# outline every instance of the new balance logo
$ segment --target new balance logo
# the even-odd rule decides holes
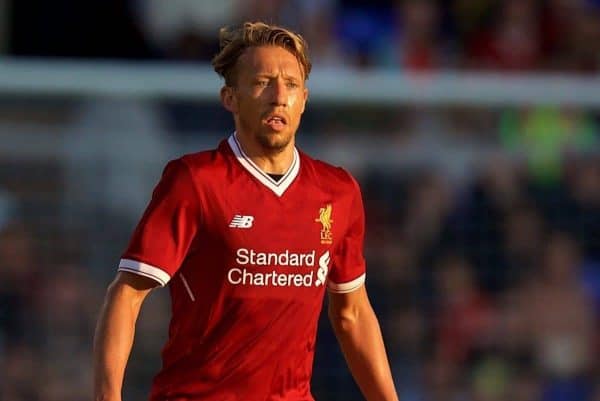
[[[251,228],[254,220],[254,216],[235,215],[231,221],[229,225],[230,228]]]

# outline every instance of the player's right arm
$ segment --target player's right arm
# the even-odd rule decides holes
[[[125,272],[120,272],[108,288],[98,321],[94,339],[93,361],[94,367],[94,401],[121,401],[122,386],[126,364],[132,348],[135,330],[135,326],[142,303],[150,291],[159,284],[154,280],[143,276]]]
[[[97,325],[94,343],[94,375],[95,401],[120,401],[125,368],[132,347],[136,322],[142,303],[151,289],[157,286],[165,286],[180,267],[197,232],[201,219],[198,195],[189,169],[181,158],[168,163],[158,184],[155,188],[151,200],[135,230],[130,242],[119,264],[119,273],[108,289]]]

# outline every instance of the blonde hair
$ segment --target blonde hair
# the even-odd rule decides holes
[[[308,55],[307,44],[302,36],[285,28],[260,22],[246,22],[238,27],[225,27],[221,28],[219,33],[220,49],[219,53],[213,58],[212,63],[215,71],[225,79],[226,85],[230,86],[235,83],[234,76],[236,64],[239,58],[247,48],[262,46],[279,46],[291,52],[297,59],[303,70],[304,76],[307,80],[312,66]]]

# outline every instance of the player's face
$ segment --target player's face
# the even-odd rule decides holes
[[[305,86],[304,74],[301,65],[292,53],[283,48],[275,46],[251,47],[239,58],[236,68],[236,83],[230,93],[230,105],[228,109],[234,113],[239,133],[258,142],[261,147],[270,151],[280,151],[286,148],[289,144],[293,144],[294,135],[299,125],[301,116],[304,110],[308,92]]]

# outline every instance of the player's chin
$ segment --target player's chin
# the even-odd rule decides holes
[[[263,133],[260,137],[260,141],[263,146],[270,149],[277,150],[281,150],[288,146],[291,140],[291,134],[283,132],[278,132],[268,131]]]

